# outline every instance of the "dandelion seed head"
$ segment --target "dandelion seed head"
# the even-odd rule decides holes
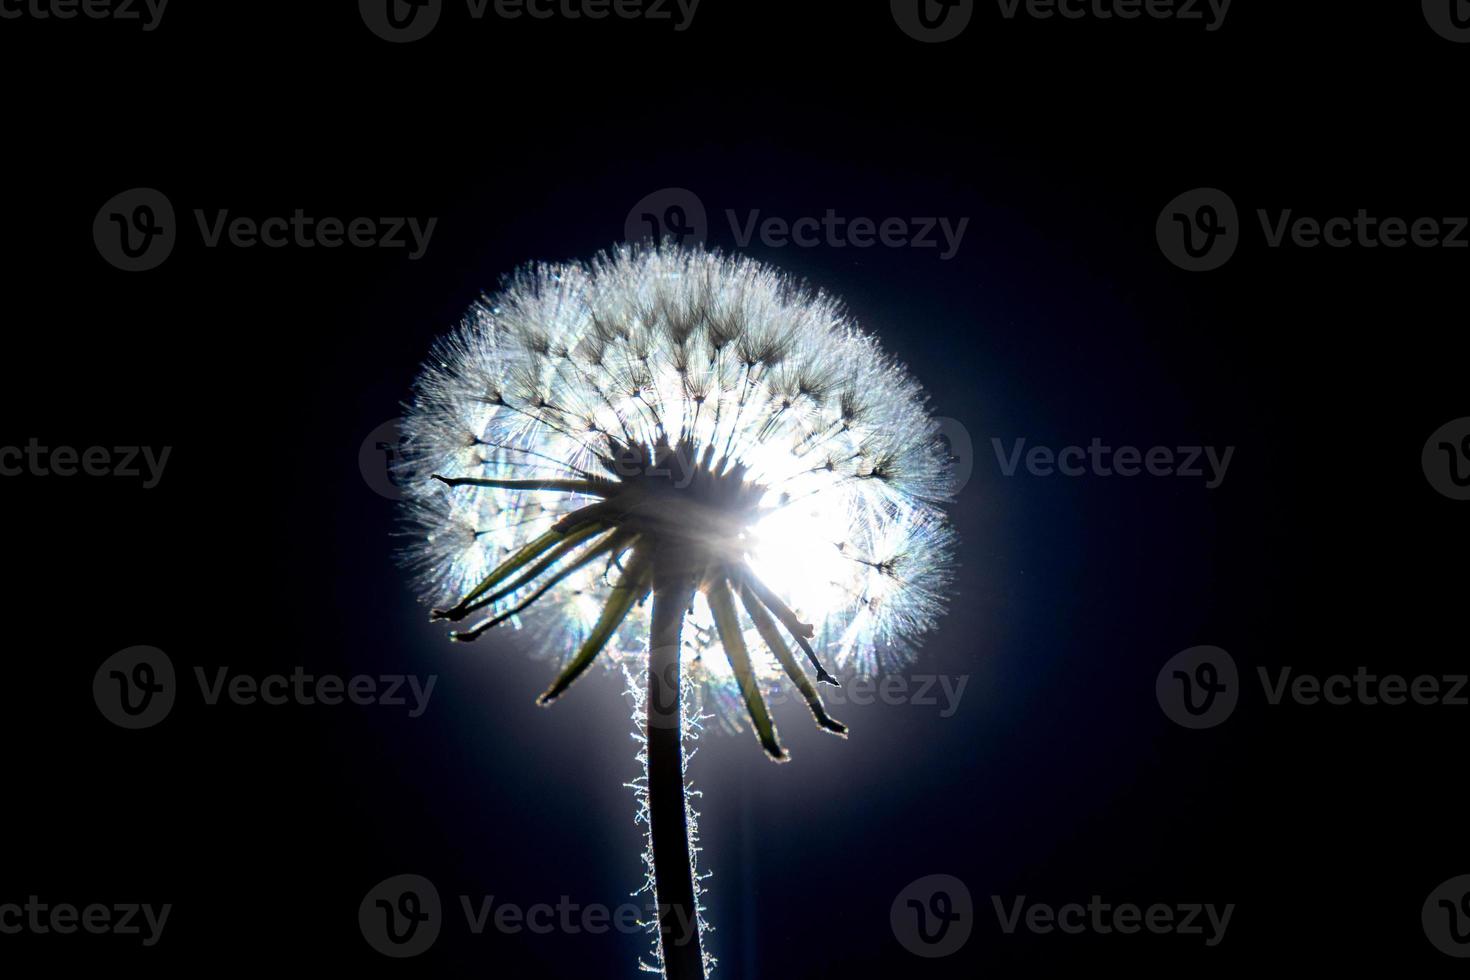
[[[839,670],[862,674],[898,668],[911,656],[913,640],[936,624],[949,589],[953,536],[941,507],[951,494],[950,465],[921,389],[906,369],[852,322],[835,299],[756,261],[667,244],[619,247],[586,263],[536,264],[519,270],[469,311],[457,329],[436,343],[418,379],[404,423],[405,446],[399,465],[410,544],[405,555],[423,599],[436,606],[462,601],[492,570],[600,496],[567,486],[630,487],[656,469],[670,486],[702,488],[688,511],[665,506],[666,497],[650,495],[618,513],[624,530],[680,522],[691,536],[709,538],[812,628],[811,646]],[[535,604],[518,613],[525,590],[483,603],[481,614],[537,627],[566,658],[592,633],[629,557],[614,530],[595,559],[579,565],[569,550],[546,573],[562,576]],[[683,665],[719,706],[739,699],[710,598],[698,591],[684,629]],[[617,625],[606,646],[613,664],[647,656],[647,632],[637,612]],[[755,675],[763,686],[774,686],[783,674],[750,618],[739,618]],[[516,486],[453,484],[459,480],[496,481]]]

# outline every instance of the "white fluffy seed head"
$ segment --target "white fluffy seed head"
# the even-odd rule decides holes
[[[565,492],[445,485],[430,476],[507,480],[616,479],[608,463],[609,439],[642,448],[683,440],[731,467],[740,463],[746,483],[762,489],[759,509],[739,543],[749,567],[817,633],[811,642],[829,666],[862,674],[895,669],[909,658],[912,639],[932,627],[943,610],[951,572],[953,535],[939,506],[950,496],[950,464],[918,383],[843,313],[837,301],[753,260],[667,245],[620,247],[587,263],[539,264],[522,269],[471,309],[457,330],[437,342],[418,380],[405,420],[401,473],[411,544],[406,555],[426,602],[452,604],[511,554],[591,499]],[[514,624],[538,625],[564,656],[586,638],[618,574],[598,560],[563,580]],[[685,627],[684,663],[721,705],[739,702],[710,610],[700,594]],[[609,644],[610,661],[647,654],[646,612],[633,612]],[[747,643],[763,686],[774,687],[782,672],[747,618]],[[515,596],[490,607],[492,615],[515,606]]]

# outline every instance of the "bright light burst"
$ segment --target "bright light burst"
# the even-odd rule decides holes
[[[825,667],[862,674],[894,669],[909,659],[912,639],[934,625],[949,582],[953,536],[938,505],[949,497],[949,463],[917,382],[846,317],[836,301],[752,260],[665,245],[619,248],[590,262],[528,266],[470,310],[460,327],[434,347],[406,417],[402,473],[412,537],[408,558],[437,617],[466,623],[453,637],[470,640],[501,623],[534,628],[563,659],[563,674],[542,699],[557,697],[604,650],[607,663],[647,657],[648,635],[643,615],[623,616],[647,595],[650,575],[640,542],[675,532],[698,544],[709,559],[684,628],[682,667],[731,723],[747,715],[771,756],[785,758],[770,721],[753,702],[787,681],[796,684],[822,727],[839,734],[797,657],[825,679]]]

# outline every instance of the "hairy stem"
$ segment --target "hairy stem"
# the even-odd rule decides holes
[[[661,949],[665,980],[705,980],[689,838],[682,745],[680,649],[683,618],[694,591],[694,579],[685,571],[672,566],[667,551],[654,557],[651,643],[646,710],[648,804]]]

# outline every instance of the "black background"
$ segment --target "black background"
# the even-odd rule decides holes
[[[1458,971],[1422,934],[1419,907],[1435,885],[1470,870],[1462,808],[1465,707],[1266,706],[1254,670],[1464,672],[1463,579],[1448,570],[1469,539],[1465,507],[1428,486],[1419,451],[1437,426],[1466,414],[1465,251],[1266,248],[1254,210],[1407,217],[1465,215],[1462,92],[1470,51],[1431,32],[1417,5],[1236,3],[1216,33],[1195,22],[1006,20],[984,2],[958,40],[922,45],[898,30],[886,5],[704,1],[687,32],[666,23],[470,20],[456,3],[427,40],[392,46],[368,33],[354,4],[174,3],[155,32],[117,22],[0,20],[5,146],[0,444],[173,446],[162,482],[28,476],[0,479],[6,514],[5,781],[0,901],[173,903],[158,946],[119,936],[0,935],[7,975],[92,963],[171,976],[305,969],[402,976],[633,976],[643,936],[467,933],[456,897],[617,905],[639,884],[629,709],[613,673],[590,677],[550,711],[531,704],[554,668],[506,638],[461,649],[428,624],[392,560],[393,508],[358,470],[359,445],[396,412],[429,342],[522,261],[587,257],[618,240],[634,202],[666,186],[691,188],[710,210],[711,244],[736,249],[724,214],[969,217],[961,249],[745,248],[840,295],[974,438],[974,475],[951,509],[963,542],[956,600],[913,672],[969,676],[957,714],[911,704],[846,706],[847,743],[814,733],[795,705],[778,714],[794,762],[769,766],[749,735],[705,737],[695,761],[719,977],[750,978],[1023,976],[1086,967],[1214,977],[1262,966]],[[438,216],[429,251],[204,248],[191,211],[286,216],[299,207],[316,216]],[[1236,903],[1223,944],[1180,936],[1004,935],[990,896],[1057,903],[1105,901]],[[990,441],[1085,445],[1095,435],[1112,444],[1236,446],[1223,486],[1182,479],[1002,476]],[[192,670],[315,673],[438,675],[429,709],[204,705]],[[388,961],[362,941],[356,905],[376,881],[408,871],[434,880],[450,914],[438,943],[417,960]],[[1186,732],[1159,711],[1153,679],[1173,653],[1204,642],[1229,649],[1248,681],[1240,708],[1222,727]],[[1161,256],[1153,225],[1166,201],[1199,185],[1227,190],[1248,227],[1238,253],[1217,272],[1187,274]],[[163,648],[181,674],[180,702],[157,728],[126,732],[103,719],[89,693],[99,663],[135,643]],[[112,195],[139,185],[164,191],[180,216],[179,245],[158,270],[127,274],[104,262],[91,237],[92,218]],[[888,907],[904,885],[936,872],[960,877],[975,898],[975,933],[954,957],[918,960],[893,938]]]

